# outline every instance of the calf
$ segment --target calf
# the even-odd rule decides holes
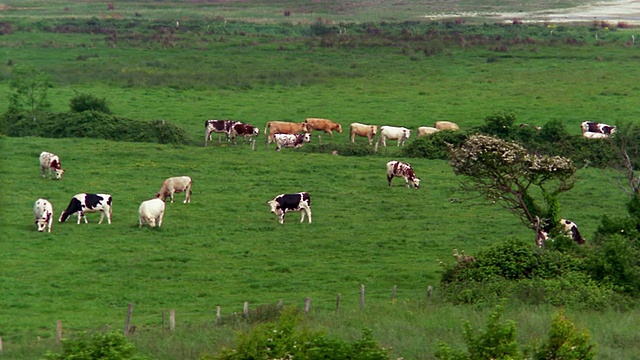
[[[185,192],[185,201],[184,199],[183,204],[190,203],[190,199],[192,191],[192,179],[188,176],[181,176],[179,177],[175,177],[167,178],[162,184],[160,191],[156,195],[156,197],[165,201],[169,196],[172,204],[174,200],[174,193]]]
[[[302,147],[304,143],[309,143],[311,140],[311,133],[306,133],[304,134],[274,134],[274,139],[276,143],[276,150],[280,151],[282,147],[292,147],[297,148]]]
[[[351,142],[354,143],[356,135],[358,136],[367,137],[369,141],[369,145],[371,145],[374,137],[378,131],[378,125],[369,125],[358,123],[351,123],[350,126],[350,134]]]
[[[397,140],[397,146],[405,145],[405,140],[409,138],[412,131],[404,127],[382,126],[380,129],[380,134],[378,138],[378,142],[376,143],[375,150],[377,151],[379,144],[382,143],[382,145],[386,147],[386,140],[387,138],[391,140]]]
[[[47,232],[51,232],[52,225],[53,221],[53,207],[51,203],[46,199],[40,198],[35,202],[33,211],[34,213],[35,223],[39,232],[43,232],[47,228]]]
[[[300,223],[304,222],[305,214],[307,215],[309,224],[312,222],[312,215],[310,205],[310,195],[306,192],[299,192],[301,193],[289,194],[281,194],[266,203],[271,207],[271,211],[278,216],[280,225],[284,223],[285,213],[293,211],[301,211],[301,218]]]
[[[585,121],[581,123],[581,130],[583,134],[588,133],[597,133],[604,134],[603,138],[611,135],[617,131],[617,127],[602,123],[590,121]],[[584,136],[590,138],[600,138],[597,136]]]
[[[270,143],[275,141],[274,137],[276,133],[277,134],[291,134],[306,133],[310,132],[307,122],[295,123],[291,122],[275,121],[271,121],[266,124],[264,132],[266,136],[267,146],[268,147]]]
[[[65,222],[69,217],[75,213],[79,214],[78,215],[77,225],[81,223],[81,218],[84,218],[84,222],[88,223],[85,213],[101,212],[101,217],[98,224],[102,223],[106,214],[108,224],[111,224],[112,212],[112,196],[109,194],[97,194],[81,193],[74,196],[65,210],[61,214],[58,222]]]
[[[259,134],[259,129],[249,124],[240,123],[236,123],[231,127],[230,135],[233,141],[234,145],[237,145],[236,138],[238,135],[243,137],[243,143],[248,138],[251,145],[251,149],[254,150],[255,148],[255,139]]]
[[[141,227],[145,224],[149,224],[151,228],[152,227],[161,226],[163,220],[165,209],[165,202],[161,199],[155,198],[142,202],[139,208],[139,227]]]
[[[56,179],[60,180],[64,172],[61,166],[60,160],[58,156],[54,154],[49,152],[43,151],[40,155],[39,159],[40,161],[40,165],[43,179],[46,175],[47,169],[51,177],[52,172],[55,172]]]
[[[411,183],[415,189],[419,189],[420,179],[416,177],[416,176],[410,164],[400,161],[392,160],[387,163],[387,177],[389,186],[391,186],[392,179],[395,177],[400,177],[404,178],[405,182],[407,188],[410,188]]]
[[[223,132],[226,136],[226,140],[230,140],[230,132],[234,124],[238,123],[237,121],[229,120],[206,120],[205,123],[205,146],[209,146],[208,145],[211,140],[211,137],[214,132],[218,133],[219,137],[219,144],[221,144],[221,136]]]

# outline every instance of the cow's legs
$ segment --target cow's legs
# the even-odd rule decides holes
[[[158,227],[160,227],[162,223],[164,215],[164,212],[163,212],[159,215],[158,220]]]
[[[304,213],[305,211],[308,219],[308,222],[311,223],[312,221],[311,212],[311,208],[309,206],[305,206],[304,209]]]
[[[105,212],[104,210],[100,212],[101,214],[100,220],[98,224],[102,224],[103,221],[105,216]]]
[[[391,186],[392,180],[394,176],[392,175],[387,175],[388,182],[389,186]]]
[[[279,223],[282,224],[284,223],[284,219],[285,215],[284,210],[283,212],[280,216],[279,214]]]

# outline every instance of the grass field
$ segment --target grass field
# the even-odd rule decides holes
[[[299,2],[229,2],[223,6],[204,2],[115,2],[118,29],[139,10],[145,21],[163,21],[166,29],[179,14],[182,30],[171,29],[170,43],[152,39],[163,31],[150,27],[121,32],[115,45],[108,35],[44,30],[42,23],[59,24],[97,16],[103,25],[110,26],[106,3],[47,1],[4,1],[6,5],[21,10],[5,12],[14,32],[0,36],[0,99],[8,99],[12,64],[30,64],[50,74],[54,83],[48,94],[54,112],[65,112],[77,92],[106,98],[115,114],[141,120],[164,119],[186,129],[193,140],[186,146],[113,142],[91,139],[0,138],[0,235],[5,249],[0,253],[0,330],[6,359],[35,359],[54,346],[55,321],[62,320],[65,334],[123,325],[128,303],[135,304],[136,344],[155,359],[195,359],[229,343],[235,329],[210,326],[218,304],[225,315],[242,311],[243,301],[254,307],[279,302],[302,305],[306,297],[312,298],[312,320],[339,335],[354,338],[365,325],[397,358],[433,359],[437,338],[462,344],[462,323],[465,319],[482,328],[489,310],[481,307],[455,307],[436,301],[442,261],[451,262],[454,248],[471,254],[507,238],[534,238],[507,210],[475,201],[456,191],[458,180],[445,160],[408,159],[422,180],[420,190],[405,189],[399,178],[388,188],[383,165],[400,153],[394,146],[367,157],[334,156],[286,149],[279,153],[265,149],[262,133],[254,150],[225,143],[203,148],[203,121],[212,118],[232,118],[263,127],[268,120],[302,121],[307,117],[327,117],[347,126],[352,122],[419,127],[443,118],[457,122],[465,131],[482,124],[485,117],[501,110],[515,111],[520,121],[537,125],[560,119],[572,134],[579,134],[579,122],[588,119],[609,122],[638,118],[638,49],[625,41],[636,29],[556,28],[553,36],[547,27],[461,27],[465,41],[447,42],[446,24],[433,25],[442,36],[428,38],[429,28],[413,23],[412,37],[402,38],[401,27],[381,31],[399,32],[392,36],[315,37],[301,35],[320,17],[335,21],[414,20],[407,16],[435,3],[404,1],[404,5],[367,7],[364,2],[324,2],[304,11]],[[579,169],[575,188],[560,198],[562,216],[575,220],[588,241],[603,215],[624,216],[626,195],[610,181],[610,172],[592,168]],[[568,310],[579,326],[589,327],[600,347],[598,359],[638,359],[638,312]],[[55,223],[51,234],[36,233],[32,220],[32,205],[39,196],[51,200],[57,217],[75,193],[106,192],[114,196],[114,223],[97,225],[99,215],[89,215],[90,224]],[[153,197],[166,177],[189,174],[194,180],[193,203],[183,206],[181,194],[168,208],[162,229],[137,228],[137,210],[140,202]],[[279,193],[299,191],[311,193],[314,222],[300,224],[298,213],[290,214],[282,226],[265,203]],[[523,342],[542,337],[555,309],[508,304],[505,317],[516,320]],[[62,181],[41,179],[36,158],[44,150],[58,154],[66,171]],[[180,330],[170,336],[159,331],[163,309],[176,308]],[[281,23],[284,8],[293,8],[292,29]],[[367,310],[359,311],[360,284],[366,285]],[[322,137],[325,142],[347,143],[348,133]],[[334,316],[337,293],[343,294],[341,316]],[[225,28],[206,29],[206,25],[221,26],[215,15],[229,20]],[[488,43],[472,43],[476,32],[484,32]],[[425,300],[426,287],[436,286],[435,299]],[[395,305],[389,302],[394,284],[399,288]],[[255,29],[232,21],[254,19]],[[502,1],[499,7],[531,6]],[[513,38],[533,37],[535,42],[514,42]],[[8,110],[8,101],[0,101],[0,114]],[[473,8],[472,2],[459,2],[455,6]]]

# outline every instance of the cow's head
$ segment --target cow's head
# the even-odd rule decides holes
[[[342,126],[339,124],[335,124],[337,125],[335,130],[339,133],[342,133]]]
[[[257,127],[253,127],[253,134],[254,136],[258,136],[259,134],[259,128]]]
[[[307,132],[303,134],[302,137],[303,142],[309,143],[311,140],[311,134],[308,132]]]
[[[66,211],[63,211],[61,214],[60,219],[59,217],[59,222],[64,222],[69,218],[71,214]]]
[[[305,133],[307,133],[311,132],[311,131],[305,119],[305,122],[302,122],[301,125],[301,131]]]
[[[60,180],[65,171],[62,169],[55,169],[56,179]]]
[[[414,176],[412,180],[412,184],[415,189],[419,189],[420,183],[420,179]]]
[[[276,214],[277,215],[281,215],[279,214],[283,211],[280,209],[278,209],[279,203],[275,200],[270,200],[266,202],[270,207],[271,208],[271,212]]]
[[[379,127],[376,125],[371,125],[372,134],[375,135],[377,134]]]
[[[49,221],[52,215],[51,213],[47,211],[41,218],[36,220],[35,223],[39,232],[43,232],[46,228]]]

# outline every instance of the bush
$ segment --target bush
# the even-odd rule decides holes
[[[91,360],[95,359],[106,360],[142,360],[147,358],[139,354],[133,344],[121,334],[111,332],[104,334],[96,334],[89,336],[86,334],[74,339],[62,339],[62,346],[63,350],[61,354],[48,352],[44,356],[44,360]]]
[[[70,111],[72,112],[81,113],[85,111],[95,111],[100,112],[106,114],[113,114],[107,103],[106,98],[101,99],[94,96],[90,94],[76,94],[70,101]]]
[[[555,317],[552,322],[548,335],[547,341],[540,346],[534,349],[533,356],[533,360],[553,360],[557,359],[570,360],[587,360],[594,359],[596,354],[596,348],[594,343],[591,343],[591,336],[588,330],[580,331],[576,329],[575,325],[560,312]]]
[[[613,286],[616,291],[635,297],[640,296],[640,257],[640,251],[637,247],[633,246],[633,241],[626,237],[619,235],[612,235],[603,240],[590,251],[586,266],[587,273],[596,281]]]
[[[417,138],[406,146],[402,148],[402,155],[408,157],[421,157],[431,159],[439,159],[448,160],[450,157],[448,143],[455,147],[458,147],[463,144],[467,137],[464,133],[457,131],[440,131],[427,136],[422,136]]]
[[[347,156],[366,156],[375,154],[374,147],[364,143],[324,143],[322,144],[308,144],[302,147],[301,150],[306,152],[317,153],[335,153],[336,155]]]

